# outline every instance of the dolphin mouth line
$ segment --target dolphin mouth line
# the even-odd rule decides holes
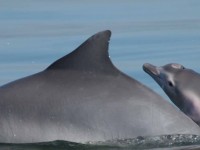
[[[161,87],[162,88],[163,88],[162,79],[160,75],[160,74],[159,70],[156,69],[156,66],[146,63],[143,65],[143,70],[153,78]]]
[[[152,64],[145,63],[143,66],[143,70],[148,74],[153,77],[157,77],[160,78],[158,74],[158,71],[157,71],[155,66],[151,65]]]
[[[143,70],[150,75],[154,75],[153,74],[149,69],[144,66],[143,65]]]

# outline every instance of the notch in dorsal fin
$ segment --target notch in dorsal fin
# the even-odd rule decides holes
[[[76,49],[72,52],[56,61],[47,68],[47,70],[63,69],[72,70],[79,70],[93,72],[116,72],[117,70],[112,63],[109,58],[108,52],[109,42],[111,34],[111,31],[107,30],[105,31],[99,32],[92,36],[88,39]]]

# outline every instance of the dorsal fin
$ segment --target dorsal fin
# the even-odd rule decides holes
[[[93,72],[101,72],[116,73],[117,69],[114,66],[109,58],[108,50],[110,37],[111,35],[111,31],[107,30],[105,31],[99,32],[92,36],[88,39],[76,49],[72,52],[56,61],[47,68],[47,70],[65,69],[70,70],[79,70]]]

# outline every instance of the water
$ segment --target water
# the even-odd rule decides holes
[[[40,71],[44,69],[54,61],[73,50],[80,44],[90,36],[95,33],[102,30],[108,29],[112,30],[112,34],[109,51],[113,63],[121,70],[130,76],[138,80],[153,89],[168,100],[165,94],[160,88],[142,69],[142,65],[147,62],[157,65],[163,65],[167,63],[176,62],[200,72],[199,62],[200,46],[200,0],[170,0],[166,1],[158,0],[126,0],[122,1],[118,0],[112,0],[108,1],[104,0],[98,1],[87,0],[83,1],[79,0],[72,1],[58,0],[22,0],[18,1],[0,0],[0,85],[14,80]],[[19,146],[14,145],[14,148],[19,149]],[[34,149],[33,144],[30,148]],[[67,143],[63,145],[71,145]]]
[[[162,135],[164,136],[144,137],[139,137],[132,139],[123,139],[107,141],[101,142],[103,141],[97,142],[87,143],[85,144],[77,143],[66,141],[57,141],[47,142],[35,143],[15,144],[0,144],[0,148],[8,149],[25,150],[23,149],[40,150],[53,150],[57,149],[62,150],[70,149],[75,150],[115,150],[122,150],[143,149],[148,149],[152,150],[155,149],[159,149],[166,150],[164,149],[173,150],[177,149],[175,150],[191,149],[195,150],[200,148],[197,144],[200,144],[200,136],[190,135]]]

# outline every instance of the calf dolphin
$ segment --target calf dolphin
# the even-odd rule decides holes
[[[176,109],[169,103],[144,85],[126,75],[120,71],[114,66],[109,58],[108,52],[108,48],[111,32],[107,30],[98,33],[92,36],[72,52],[56,61],[43,71],[27,77],[12,82],[0,87],[0,142],[20,143],[29,142],[37,142],[57,140],[64,140],[76,142],[100,141],[116,139],[133,138],[139,136],[145,136],[169,134],[200,134],[200,129],[192,120]]]
[[[183,65],[175,63],[168,64],[161,67],[157,67],[153,65],[147,63],[143,65],[144,70],[159,84],[174,104],[194,121],[199,125],[200,125],[200,86],[199,88],[200,82],[200,74],[190,69],[185,68]]]

